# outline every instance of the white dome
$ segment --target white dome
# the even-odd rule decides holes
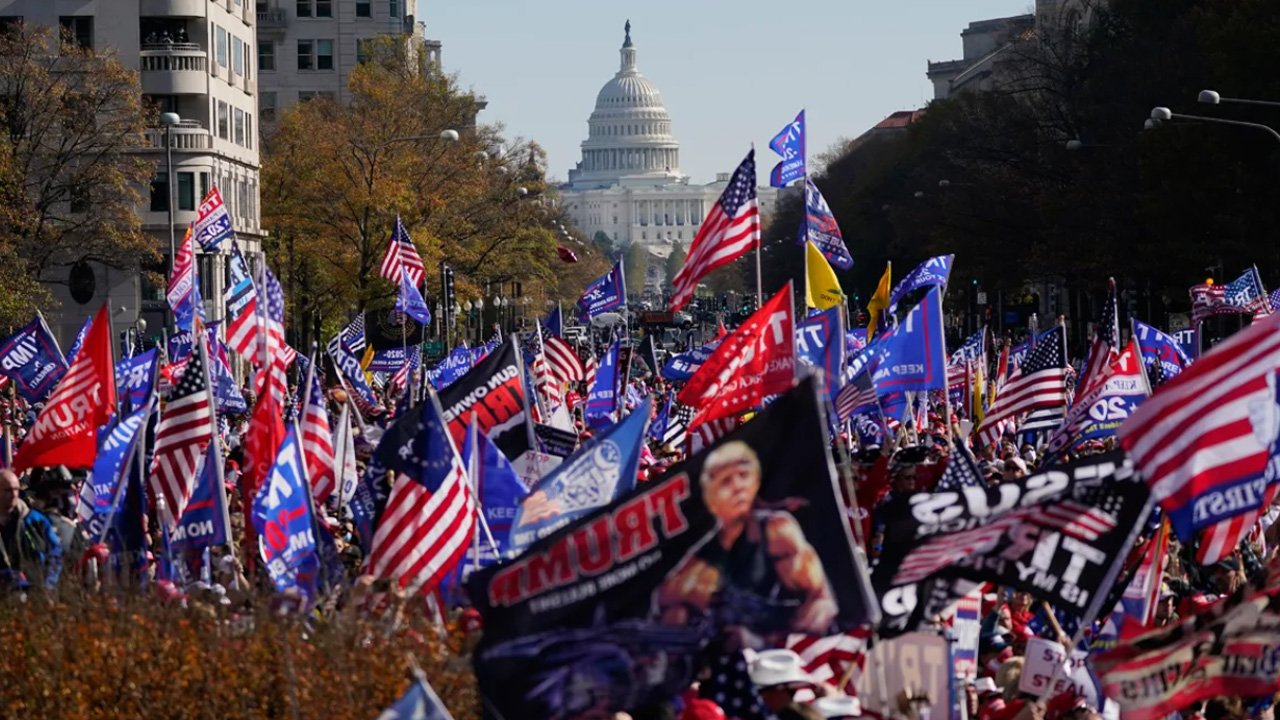
[[[582,144],[582,160],[570,174],[570,183],[575,187],[605,187],[621,183],[624,177],[630,183],[660,183],[683,182],[685,178],[679,172],[678,143],[672,134],[671,119],[656,85],[640,73],[636,66],[636,50],[631,40],[629,21],[626,36],[620,51],[621,60],[618,72],[599,91],[594,109],[588,120],[588,137]]]

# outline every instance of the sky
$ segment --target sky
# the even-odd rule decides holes
[[[630,18],[639,71],[659,87],[680,145],[681,170],[697,182],[711,182],[717,172],[730,172],[755,142],[761,181],[776,161],[767,143],[803,107],[806,111],[809,156],[823,152],[839,139],[856,137],[894,111],[921,107],[934,96],[925,63],[962,57],[960,33],[970,21],[1030,13],[1034,0],[619,0],[419,0],[419,17],[426,25],[428,37],[442,41],[444,71],[457,75],[461,86],[487,98],[488,108],[479,115],[482,123],[503,123],[508,138],[535,140],[547,150],[551,177],[563,179],[578,160],[597,92],[618,70],[624,22]]]

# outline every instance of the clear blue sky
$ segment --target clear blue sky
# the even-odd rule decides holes
[[[640,72],[656,83],[673,118],[674,133],[681,144],[681,169],[696,182],[712,181],[715,172],[731,170],[755,141],[761,180],[776,161],[766,143],[802,107],[807,110],[810,156],[824,150],[840,137],[856,137],[893,111],[923,106],[933,95],[925,74],[927,60],[951,60],[962,56],[960,32],[970,21],[1031,12],[1034,0],[642,0],[420,0],[419,16],[426,24],[428,37],[442,41],[445,71],[459,74],[462,86],[486,96],[489,104],[480,121],[505,124],[508,136],[535,140],[547,149],[552,176],[562,179],[577,160],[597,91],[617,71],[624,21],[630,17]]]

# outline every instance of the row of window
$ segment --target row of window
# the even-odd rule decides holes
[[[59,28],[63,41],[71,43],[83,49],[90,50],[94,48],[93,34],[94,25],[92,16],[58,16]],[[24,22],[24,16],[18,15],[5,15],[0,17],[0,32],[8,32],[14,30]]]
[[[236,74],[248,79],[250,75],[252,46],[250,42],[242,40],[226,29],[211,23],[211,31],[215,39],[215,60],[219,66],[230,69]]]
[[[334,17],[334,10],[335,0],[296,0],[296,15],[301,18],[313,17],[320,18],[329,18]],[[355,17],[372,18],[372,0],[354,0]],[[388,0],[389,17],[400,17],[400,0]],[[266,10],[266,3],[259,1],[258,10]]]
[[[255,217],[257,204],[257,184],[255,180],[244,180],[231,173],[219,174],[217,180],[224,202],[233,218],[241,218],[237,226],[243,228],[249,219]],[[195,211],[199,201],[207,195],[210,189],[211,176],[209,172],[194,172],[180,171],[174,173],[176,184],[175,200],[179,211]],[[153,212],[168,212],[170,195],[167,173],[159,172],[151,180],[149,209]],[[199,184],[199,193],[197,194],[197,179]]]
[[[253,114],[235,107],[224,101],[211,99],[211,109],[216,119],[216,131],[219,138],[232,142],[247,149],[253,149]]]

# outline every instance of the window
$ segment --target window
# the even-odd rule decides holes
[[[332,0],[315,0],[315,17],[332,17]]]
[[[312,5],[311,0],[297,0],[296,7],[296,13],[298,17],[312,17]]]
[[[158,173],[152,178],[150,186],[150,211],[155,212],[167,212],[169,208],[169,195],[168,178],[166,174],[162,173]]]
[[[261,119],[265,122],[271,122],[275,120],[276,116],[276,91],[270,91],[259,93],[259,112]]]
[[[308,101],[314,99],[324,99],[333,100],[335,96],[332,91],[299,91],[298,96],[299,101]]]
[[[215,26],[216,30],[216,60],[217,64],[223,67],[228,67],[228,34],[226,30],[220,27]]]
[[[356,0],[355,7],[355,13],[356,17],[363,17],[367,18],[372,17],[371,6],[371,0]]]
[[[210,176],[208,172],[199,172],[200,192],[200,196],[202,200],[208,195],[210,188]]]
[[[260,71],[275,71],[275,53],[274,42],[270,41],[260,41],[258,47],[258,62]]]
[[[246,140],[245,147],[249,149],[253,149],[253,125],[252,114],[246,111],[245,116],[246,134],[245,136]]]
[[[60,27],[64,37],[64,41],[69,42],[82,49],[93,49],[93,16],[60,16],[59,21]]]
[[[23,16],[0,16],[0,35],[18,31],[23,23]]]
[[[297,45],[297,68],[300,70],[310,70],[314,69],[314,59],[313,55],[314,49],[314,42],[311,40],[298,40]]]
[[[233,66],[233,70],[237,75],[244,76],[244,42],[239,38],[233,36],[233,52],[232,56]]]
[[[245,146],[245,113],[237,107],[234,111],[234,142],[239,145]]]
[[[371,59],[372,42],[373,38],[358,38],[356,42],[357,52],[357,64],[363,64],[367,62]]]
[[[221,139],[230,140],[229,123],[229,108],[228,104],[222,101],[218,101],[218,135]]]
[[[316,41],[316,69],[321,70],[334,70],[333,44],[333,40],[322,39]]]
[[[195,211],[196,207],[196,203],[194,195],[194,173],[190,172],[176,172],[177,180],[177,195],[178,209],[184,211]]]
[[[252,73],[252,47],[250,42],[244,42],[242,47],[243,65],[244,71],[243,76],[247,79],[251,77]]]
[[[399,17],[399,0],[389,0],[389,15],[394,18]]]

